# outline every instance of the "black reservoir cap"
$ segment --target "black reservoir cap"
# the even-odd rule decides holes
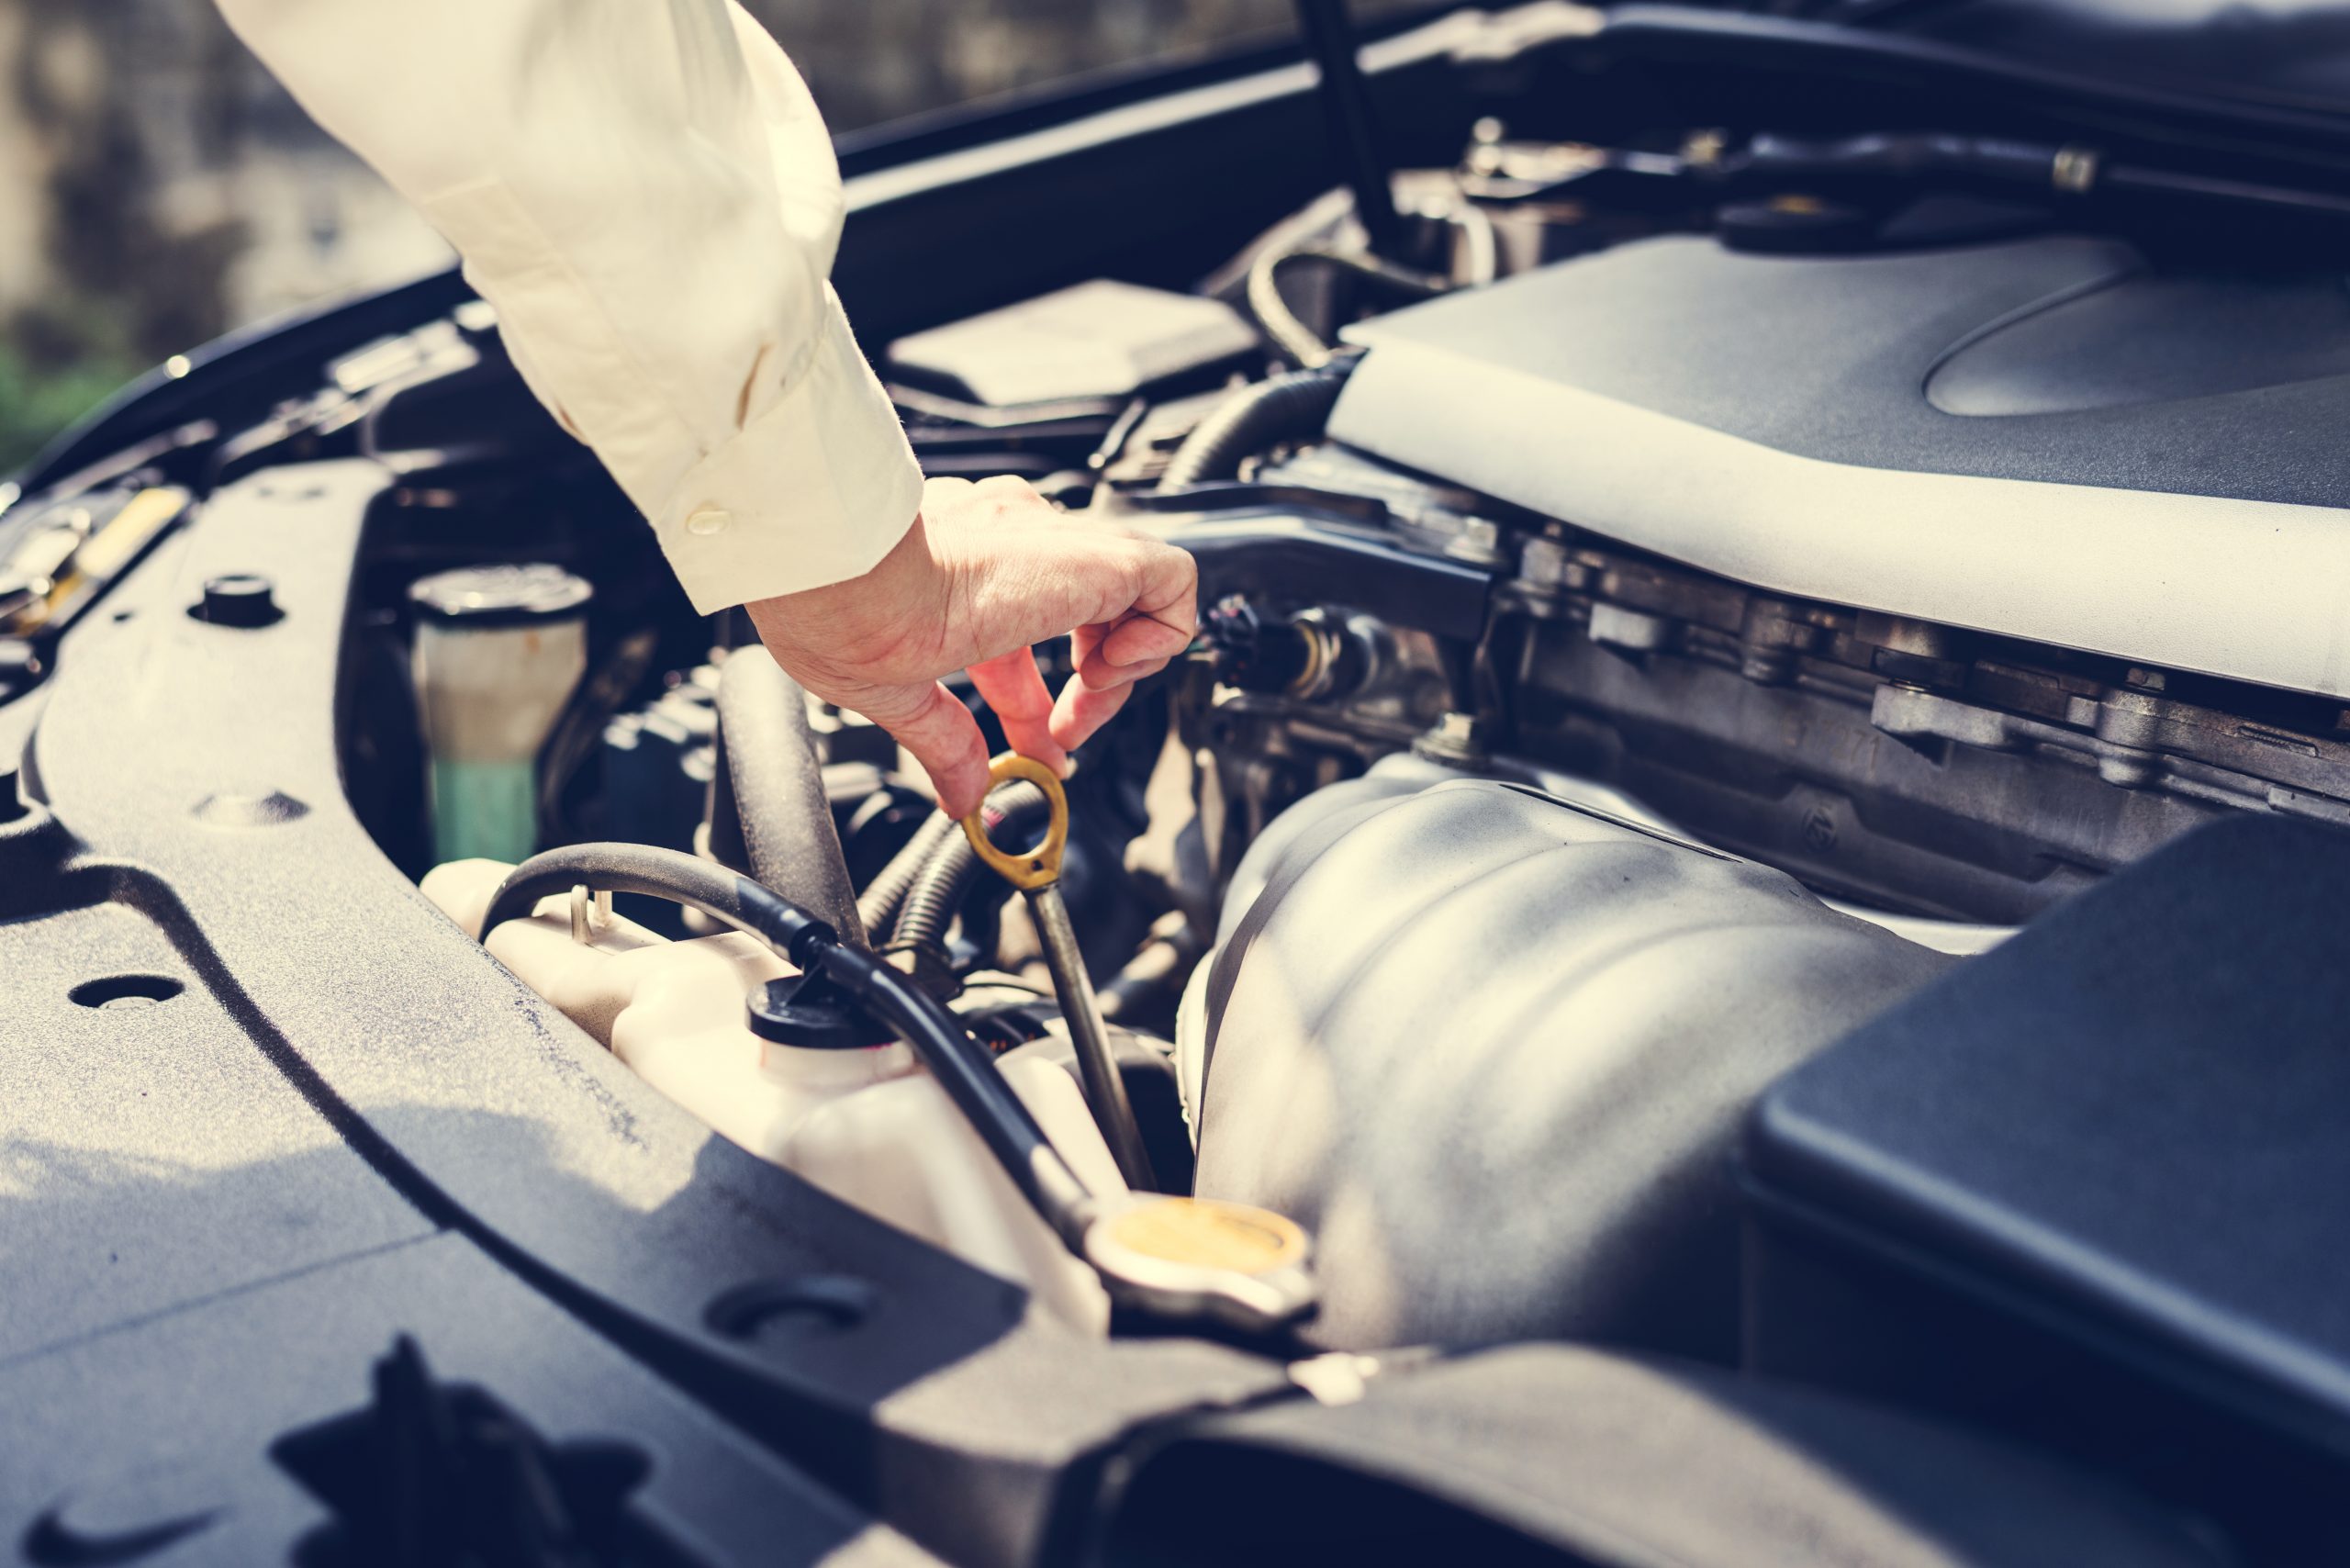
[[[859,1049],[888,1044],[895,1037],[890,1030],[855,1006],[851,998],[822,977],[803,974],[776,979],[748,992],[748,1027],[761,1039],[808,1049]]]

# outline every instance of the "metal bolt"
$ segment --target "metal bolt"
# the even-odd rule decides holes
[[[1460,520],[1456,535],[1445,547],[1445,554],[1481,565],[1499,564],[1501,535],[1499,525],[1487,518],[1469,517]]]
[[[1447,711],[1413,744],[1415,754],[1436,760],[1455,763],[1474,763],[1483,760],[1484,750],[1483,727],[1472,715],[1456,711]]]
[[[1559,541],[1543,537],[1528,540],[1521,552],[1519,579],[1528,588],[1554,593],[1564,586],[1571,562],[1568,548]]]
[[[1646,652],[1666,647],[1673,640],[1676,623],[1663,617],[1605,601],[1593,605],[1586,633],[1592,642],[1638,652]]]

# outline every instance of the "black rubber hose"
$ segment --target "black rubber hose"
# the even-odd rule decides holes
[[[1330,364],[1336,352],[1292,310],[1278,286],[1281,272],[1299,263],[1312,263],[1347,273],[1411,299],[1426,300],[1452,291],[1448,278],[1406,268],[1380,257],[1316,244],[1292,251],[1267,251],[1249,267],[1244,297],[1252,317],[1282,354],[1302,369],[1319,369]]]
[[[913,879],[904,897],[891,938],[891,946],[943,948],[945,936],[984,867],[957,823],[957,829],[941,844]],[[992,793],[982,809],[982,821],[990,836],[1001,832],[1020,833],[1034,830],[1049,814],[1049,803],[1041,790],[1030,783],[1017,782]]]
[[[1351,365],[1350,362],[1274,376],[1242,389],[1217,408],[1181,444],[1158,483],[1159,491],[1175,491],[1199,484],[1237,478],[1243,460],[1280,442],[1318,435],[1326,426]]]
[[[583,885],[596,891],[641,893],[695,908],[768,943],[799,968],[810,967],[803,947],[838,942],[838,934],[819,917],[724,867],[679,851],[625,843],[596,843],[549,850],[525,861],[508,875],[489,902],[479,934],[483,940],[503,922],[530,917],[540,901]]]
[[[722,665],[716,704],[722,743],[721,749],[744,850],[754,879],[815,911],[854,946],[865,946],[867,938],[831,809],[808,720],[805,692],[762,647],[754,644],[734,650]]]
[[[990,1051],[970,1037],[954,1014],[913,985],[905,976],[863,949],[845,946],[833,926],[754,880],[688,854],[649,846],[608,843],[567,846],[535,856],[511,871],[489,902],[481,928],[482,940],[505,921],[529,917],[542,900],[583,885],[594,890],[641,893],[689,906],[758,937],[803,971],[821,973],[903,1037],[986,1143],[999,1164],[1072,1251],[1079,1251],[1092,1197],[997,1068]]]
[[[934,812],[922,823],[914,834],[871,880],[858,897],[858,912],[867,934],[890,934],[911,887],[925,865],[936,854],[949,834],[959,832],[957,820]]]

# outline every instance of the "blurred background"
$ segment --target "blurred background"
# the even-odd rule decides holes
[[[396,196],[309,122],[223,25],[210,0],[0,0],[0,208],[13,217],[0,230],[0,475],[27,458],[44,439],[147,366],[235,327],[321,298],[414,276],[446,262],[446,249]],[[1291,0],[744,0],[798,61],[836,131],[851,130],[1072,75],[1162,57],[1274,41],[1294,30]],[[1357,0],[1365,15],[1396,6]]]

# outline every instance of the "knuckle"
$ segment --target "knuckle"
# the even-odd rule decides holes
[[[929,479],[924,484],[921,511],[927,521],[935,522],[950,518],[967,503],[973,488],[968,481],[954,478]]]

